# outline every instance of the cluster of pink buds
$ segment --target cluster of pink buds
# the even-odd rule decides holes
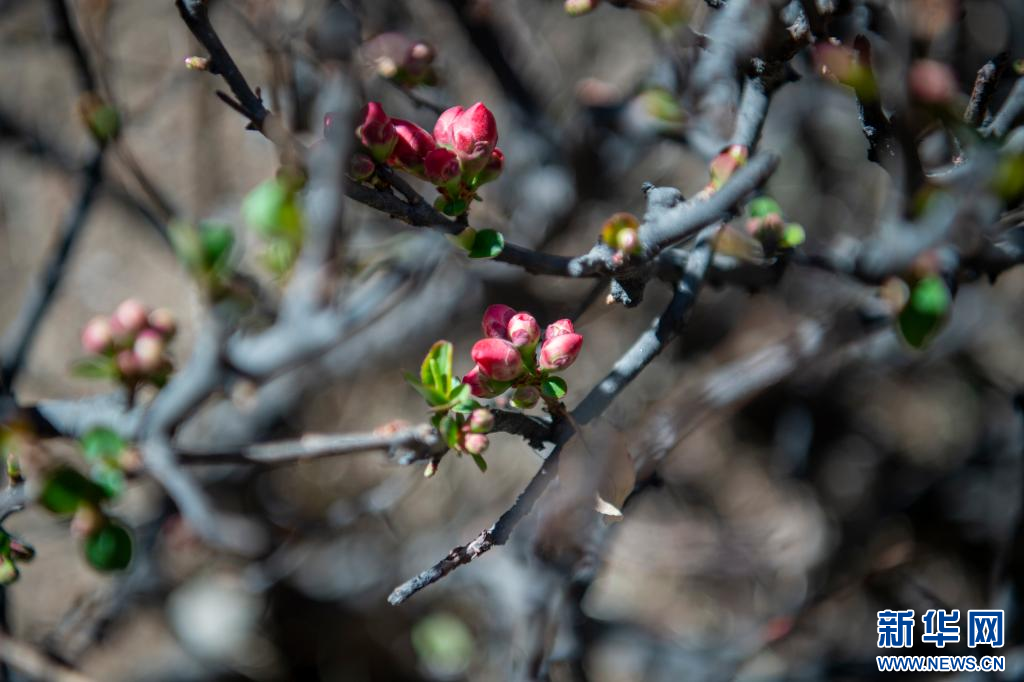
[[[487,308],[483,317],[482,325],[485,338],[474,344],[471,354],[476,366],[462,378],[463,383],[468,384],[473,395],[480,398],[495,398],[510,389],[514,389],[511,399],[512,406],[526,409],[534,406],[543,396],[548,403],[556,402],[567,392],[564,380],[549,375],[567,368],[578,358],[584,337],[576,333],[570,319],[561,319],[547,326],[541,343],[541,329],[535,318],[528,313],[516,311],[508,306],[497,304]]]
[[[379,35],[364,43],[361,49],[362,56],[371,65],[378,75],[403,87],[411,88],[420,85],[436,85],[437,75],[433,67],[436,51],[430,44],[422,41],[415,41],[403,34],[395,32],[388,32]]]
[[[450,108],[440,115],[431,133],[409,121],[388,117],[379,103],[371,101],[363,110],[356,135],[364,148],[353,156],[350,172],[353,178],[360,181],[374,182],[378,166],[389,166],[411,174],[434,185],[440,194],[434,206],[449,215],[456,216],[466,212],[471,201],[479,198],[476,193],[480,186],[497,178],[502,172],[505,157],[496,145],[498,138],[497,124],[492,113],[480,102],[467,109],[458,106]],[[333,122],[333,114],[325,116],[325,136],[329,135]]]
[[[166,347],[176,332],[175,316],[169,310],[161,308],[150,311],[136,299],[127,299],[119,305],[111,316],[97,316],[90,320],[83,329],[81,336],[83,349],[94,356],[78,364],[85,375],[117,379],[126,385],[135,387],[145,382],[162,386],[173,367]]]

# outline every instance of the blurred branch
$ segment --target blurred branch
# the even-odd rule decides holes
[[[969,101],[964,113],[964,122],[974,128],[978,128],[983,124],[988,108],[989,102],[1008,63],[1009,59],[1008,53],[1003,52],[979,68]]]
[[[33,646],[0,633],[0,659],[34,679],[52,682],[90,682],[94,679],[50,659]]]
[[[1024,113],[1024,77],[1020,77],[1015,83],[1009,94],[999,110],[992,119],[991,123],[982,130],[982,134],[987,136],[1002,137],[1006,135]]]
[[[56,241],[48,253],[37,282],[27,293],[17,316],[10,324],[4,336],[3,351],[3,362],[0,368],[0,381],[7,392],[12,392],[15,380],[25,361],[31,343],[61,281],[72,249],[86,222],[102,181],[103,149],[96,154],[84,172],[83,184],[77,199],[57,232]]]
[[[307,434],[293,440],[254,444],[237,451],[195,451],[179,450],[178,454],[182,464],[195,465],[232,464],[283,464],[375,450],[393,451],[398,450],[411,450],[421,453],[435,450],[441,442],[436,431],[429,425],[424,424],[402,429],[392,434],[381,433],[377,431],[361,433],[341,434]]]

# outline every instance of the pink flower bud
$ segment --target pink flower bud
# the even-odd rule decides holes
[[[503,153],[499,148],[495,147],[491,154],[489,161],[477,177],[476,184],[481,185],[494,180],[499,177],[503,169],[504,161],[504,157]]]
[[[443,148],[436,148],[427,154],[424,160],[424,171],[426,179],[436,186],[444,186],[459,178],[461,171],[457,156],[450,150]]]
[[[409,58],[419,62],[429,63],[433,62],[436,56],[436,52],[433,46],[428,43],[421,41],[416,41],[409,50]]]
[[[133,346],[133,351],[138,369],[142,372],[147,373],[155,371],[161,365],[164,351],[164,341],[160,334],[151,329],[145,329],[138,335]]]
[[[98,354],[103,353],[110,349],[113,343],[113,335],[110,323],[105,317],[95,317],[87,323],[82,332],[81,342],[84,349],[88,352]]]
[[[478,341],[471,350],[471,355],[484,375],[497,381],[511,381],[521,374],[524,369],[522,359],[518,351],[510,342],[496,338],[489,338]]]
[[[139,371],[138,361],[134,353],[130,350],[124,350],[117,353],[116,360],[118,370],[123,378],[133,378],[137,376]]]
[[[112,318],[112,323],[116,331],[121,331],[130,334],[134,334],[141,330],[147,323],[148,314],[144,305],[135,299],[127,299],[120,304],[116,309]]]
[[[539,401],[541,394],[537,387],[530,385],[518,386],[512,396],[512,406],[522,409],[527,409],[533,407]]]
[[[436,147],[432,137],[427,131],[415,124],[402,119],[392,119],[397,138],[397,140],[389,160],[393,163],[408,170],[421,170],[426,155]]]
[[[575,333],[574,327],[570,319],[564,318],[557,321],[547,326],[545,333],[545,340],[550,340],[561,335]]]
[[[710,164],[711,186],[714,190],[720,189],[736,170],[747,163],[749,150],[746,146],[738,145],[731,145],[714,158]]]
[[[104,523],[104,516],[94,504],[84,503],[79,505],[72,519],[70,530],[75,537],[84,538],[89,537],[96,533]]]
[[[485,311],[482,322],[483,333],[487,338],[508,339],[507,332],[509,321],[515,316],[516,311],[508,306],[501,304],[495,304],[488,307]]]
[[[540,328],[535,318],[531,315],[527,313],[518,313],[509,320],[507,329],[508,333],[508,337],[516,348],[531,348],[536,344],[540,337]]]
[[[492,385],[490,380],[481,372],[479,366],[473,366],[475,367],[462,378],[462,382],[470,386],[470,390],[473,396],[479,398],[494,398],[498,393]]]
[[[466,452],[473,455],[480,455],[489,447],[489,440],[486,435],[479,433],[469,433],[464,436],[463,447]]]
[[[382,162],[388,158],[397,143],[397,137],[395,126],[386,114],[380,104],[376,102],[369,102],[362,110],[360,118],[362,122],[356,129],[357,136],[375,160]]]
[[[938,61],[927,59],[922,59],[914,62],[910,68],[908,75],[908,84],[910,92],[914,99],[927,104],[940,104],[950,101],[956,94],[958,90],[956,77],[952,69],[948,65]]]
[[[467,173],[474,174],[486,167],[498,139],[497,125],[493,115],[482,103],[478,102],[460,114],[453,122],[450,129],[453,147]]]
[[[166,308],[158,308],[151,312],[148,317],[148,325],[162,336],[165,341],[172,339],[177,330],[176,320],[173,312]]]
[[[471,413],[469,421],[469,427],[471,432],[476,433],[487,433],[494,427],[494,416],[490,410],[483,408],[478,408]]]
[[[450,149],[454,147],[454,139],[451,130],[452,125],[455,119],[463,113],[464,109],[460,106],[454,106],[444,111],[439,117],[434,127],[433,134],[437,144]]]
[[[372,176],[376,169],[374,162],[368,155],[356,151],[351,157],[349,173],[352,178],[358,181],[364,180]]]
[[[538,365],[542,370],[553,371],[559,371],[565,369],[573,363],[579,354],[583,340],[581,335],[573,333],[566,333],[545,341],[541,348]]]

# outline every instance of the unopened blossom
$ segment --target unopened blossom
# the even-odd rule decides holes
[[[537,365],[543,370],[552,371],[560,371],[571,365],[577,357],[582,346],[583,338],[580,334],[568,333],[559,335],[544,342],[541,348]]]
[[[521,374],[524,368],[522,359],[517,349],[508,341],[496,338],[489,338],[478,341],[472,348],[471,355],[482,373],[488,377],[497,381],[511,381]]]

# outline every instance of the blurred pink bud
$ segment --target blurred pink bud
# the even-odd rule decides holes
[[[494,427],[494,416],[490,410],[483,408],[477,408],[471,413],[469,421],[469,428],[474,433],[487,433]]]
[[[594,10],[599,4],[600,0],[565,0],[564,5],[564,9],[567,14],[571,16],[580,16]]]
[[[527,313],[518,313],[510,319],[507,327],[508,337],[513,345],[518,348],[531,348],[536,344],[540,337],[540,329],[539,325],[534,317]]]
[[[72,519],[70,527],[71,532],[75,537],[82,538],[90,537],[97,532],[104,523],[104,516],[94,504],[84,503],[78,507]]]
[[[480,455],[489,447],[489,440],[486,435],[479,433],[469,433],[464,436],[463,447],[466,452],[473,455]]]
[[[123,377],[128,378],[133,378],[138,375],[139,371],[138,361],[134,353],[130,350],[122,350],[117,354],[116,359],[118,370]]]
[[[491,154],[489,161],[477,177],[477,184],[480,185],[494,180],[498,178],[502,172],[504,163],[504,157],[503,153],[499,148],[495,147]]]
[[[331,138],[339,133],[337,124],[340,116],[340,112],[328,112],[324,115],[323,122],[323,138]]]
[[[521,374],[524,369],[522,359],[518,351],[510,342],[496,338],[489,338],[478,341],[471,350],[471,355],[483,374],[497,381],[511,381]]]
[[[749,156],[749,148],[742,145],[730,145],[712,160],[710,167],[711,185],[714,190],[720,189],[736,170],[746,164]]]
[[[148,317],[148,325],[162,336],[165,341],[171,339],[175,334],[177,330],[176,319],[172,311],[166,308],[158,308],[151,312]]]
[[[134,334],[141,330],[147,323],[148,312],[143,304],[135,299],[127,299],[120,304],[116,309],[111,320],[116,330],[120,330],[129,334]]]
[[[83,347],[87,352],[98,354],[109,350],[113,343],[113,336],[110,322],[104,317],[93,317],[82,330],[81,341]]]
[[[142,372],[147,373],[152,372],[159,368],[162,362],[164,350],[164,341],[159,333],[151,329],[145,329],[138,335],[133,346],[133,351],[138,369]]]
[[[580,351],[584,339],[581,335],[573,333],[566,333],[545,341],[541,348],[538,365],[541,369],[551,371],[559,371],[568,367],[574,362]]]
[[[516,388],[512,396],[512,402],[513,406],[523,409],[527,409],[534,406],[540,398],[541,394],[537,387],[529,385],[524,385]]]
[[[953,71],[948,65],[941,62],[929,59],[922,59],[914,62],[909,69],[908,78],[908,84],[910,92],[913,98],[921,102],[929,104],[941,104],[949,101],[956,95],[958,88],[956,77]]]
[[[369,102],[363,109],[360,117],[361,123],[356,130],[356,134],[365,147],[370,151],[373,158],[378,161],[383,162],[389,157],[397,142],[397,137],[395,126],[386,114],[380,104],[376,102]]]
[[[436,52],[431,44],[421,41],[416,41],[409,50],[409,55],[410,59],[420,62],[429,63],[435,60]]]
[[[439,117],[433,129],[433,133],[436,143],[447,148],[452,148],[454,145],[454,140],[451,133],[451,128],[452,124],[457,117],[463,113],[464,109],[460,106],[454,106],[444,111]]]
[[[545,335],[545,340],[550,340],[558,336],[575,333],[574,327],[570,319],[564,318],[551,324],[546,328]]]
[[[458,155],[464,172],[471,175],[478,173],[486,166],[496,145],[498,138],[497,124],[493,114],[479,101],[468,109],[462,111],[460,107],[454,107],[441,114],[433,131],[438,143],[450,148]]]
[[[444,148],[436,148],[427,154],[424,160],[424,171],[426,179],[436,186],[442,186],[448,184],[460,176],[461,171],[458,159],[454,152]]]
[[[366,179],[372,176],[376,169],[374,162],[368,155],[356,151],[352,156],[350,160],[350,174],[353,179],[361,181]]]
[[[485,311],[482,322],[483,333],[487,338],[507,339],[508,324],[515,315],[516,311],[508,306],[501,304],[495,304],[488,307]]]
[[[490,381],[480,370],[479,366],[473,366],[475,367],[462,378],[462,382],[470,386],[470,390],[473,396],[479,398],[492,398],[496,396],[497,392],[492,386]]]
[[[402,119],[391,119],[397,136],[398,137],[390,158],[391,162],[407,169],[414,170],[421,169],[426,155],[436,147],[431,135],[427,131],[415,124]]]

